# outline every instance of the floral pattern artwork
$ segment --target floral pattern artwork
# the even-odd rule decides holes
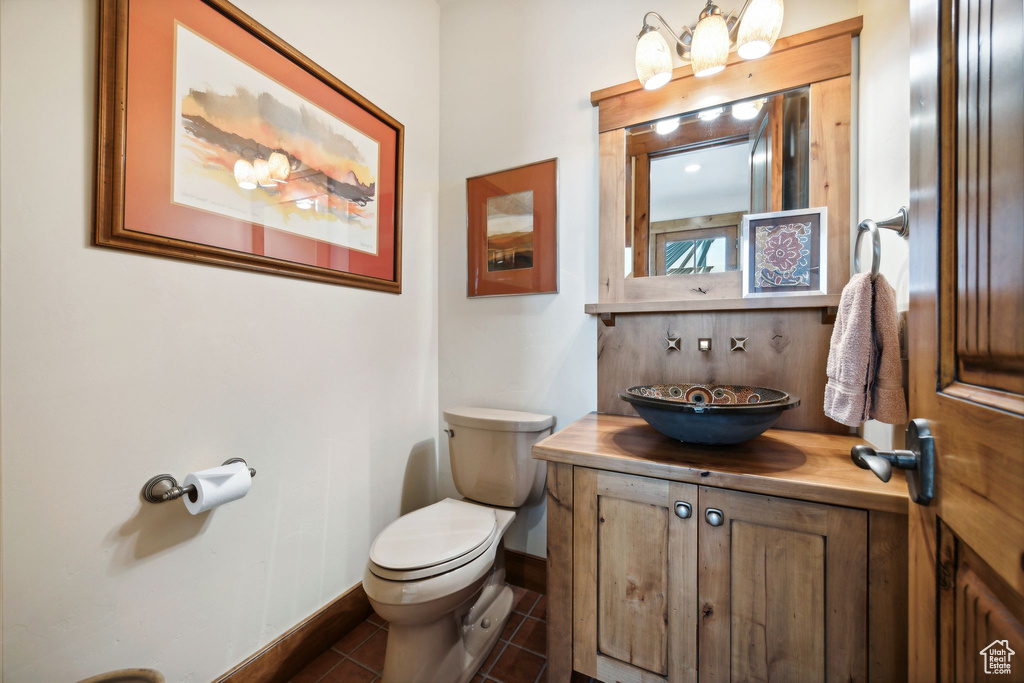
[[[754,286],[759,289],[768,289],[776,287],[809,286],[811,279],[811,265],[810,260],[811,250],[812,226],[810,222],[795,222],[776,225],[764,225],[755,227],[755,241]]]
[[[742,293],[744,297],[771,297],[827,294],[828,271],[827,226],[827,207],[810,208],[744,215],[741,233],[741,252],[743,276]]]

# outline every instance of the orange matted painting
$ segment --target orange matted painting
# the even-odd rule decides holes
[[[468,297],[474,297],[557,292],[557,158],[467,179],[468,221]]]
[[[401,234],[403,125],[225,0],[100,0],[96,244],[390,292],[401,292]]]

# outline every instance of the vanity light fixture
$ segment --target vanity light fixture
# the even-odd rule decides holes
[[[700,164],[690,164],[684,167],[684,171],[688,173],[693,173],[698,171],[702,168]]]
[[[645,89],[652,90],[659,88],[670,80],[672,72],[672,59],[669,47],[663,36],[645,22],[639,35],[635,55],[635,67],[638,79]]]
[[[765,98],[758,98],[758,99],[741,102],[732,105],[732,116],[739,120],[749,120],[755,118],[759,113],[765,102]]]
[[[662,119],[655,124],[655,129],[658,134],[663,135],[667,135],[677,130],[680,124],[680,117],[673,117],[666,119]]]
[[[290,174],[290,163],[288,157],[284,154],[280,152],[274,152],[269,155],[268,162],[269,170],[271,179],[277,182],[286,182]]]
[[[257,188],[257,179],[253,165],[245,159],[238,159],[234,166],[234,175],[236,182],[240,188],[248,190]]]
[[[267,158],[257,157],[251,162],[244,157],[236,161],[233,170],[236,182],[241,189],[254,190],[257,186],[270,187],[278,183],[285,183],[290,175],[291,164],[287,155],[281,152],[274,151]],[[251,155],[257,154],[251,150],[245,150]]]
[[[654,90],[666,84],[672,78],[672,59],[667,42],[658,30],[647,22],[650,17],[656,18],[675,40],[677,55],[686,63],[691,64],[695,76],[707,77],[725,69],[729,51],[735,48],[742,59],[754,59],[765,56],[771,49],[781,29],[784,6],[783,0],[746,0],[739,13],[731,12],[726,16],[712,0],[708,0],[695,26],[684,25],[678,37],[659,13],[650,10],[644,16],[643,25],[636,39],[635,66],[638,79],[645,89]]]
[[[256,179],[259,185],[263,187],[268,187],[274,184],[271,178],[269,163],[266,159],[257,158],[253,162],[253,166]]]
[[[778,37],[781,28],[784,11],[783,0],[754,0],[747,9],[744,19],[740,26],[737,39],[737,52],[742,59],[756,59],[767,55]]]
[[[724,107],[717,107],[701,111],[697,115],[699,120],[706,121],[711,121],[719,117],[724,111]]]
[[[724,70],[731,45],[729,28],[720,8],[709,1],[707,5],[700,13],[698,22],[693,31],[690,60],[695,77],[704,77],[712,75]]]

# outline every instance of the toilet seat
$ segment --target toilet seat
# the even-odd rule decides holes
[[[397,581],[409,581],[431,577],[464,566],[484,553],[495,541],[498,535],[498,526],[494,509],[485,506],[452,499],[446,499],[403,516],[384,529],[377,537],[371,547],[368,567],[372,573],[382,578]]]

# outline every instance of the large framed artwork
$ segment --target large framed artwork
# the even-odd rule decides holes
[[[401,292],[401,221],[404,126],[225,0],[100,0],[100,23],[95,244],[396,293]]]
[[[468,225],[468,297],[474,297],[557,292],[557,158],[467,179]]]
[[[741,256],[743,275],[743,297],[764,297],[827,294],[827,207],[744,215],[741,230]]]

